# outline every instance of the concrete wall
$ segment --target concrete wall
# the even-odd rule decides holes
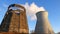
[[[50,31],[51,33],[52,29],[49,22],[48,17],[48,12],[44,11],[41,11],[36,13],[37,19],[35,30],[35,33],[40,34],[40,33],[43,34],[49,34],[48,30],[49,31]]]
[[[0,32],[12,32],[25,33],[29,33],[28,24],[27,22],[26,11],[24,7],[20,5],[16,4],[13,4],[9,6],[7,11],[2,21]],[[18,10],[20,9],[14,10],[10,9],[10,7],[18,7],[24,9],[22,10]]]

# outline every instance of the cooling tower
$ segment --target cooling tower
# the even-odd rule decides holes
[[[44,11],[41,11],[36,13],[37,19],[37,21],[35,29],[35,33],[38,34],[52,34],[52,32],[53,32],[48,19],[48,12]]]
[[[13,4],[9,6],[7,11],[5,15],[1,25],[1,29],[0,32],[11,32],[24,33],[29,33],[28,25],[27,22],[26,11],[24,7],[20,5],[16,4]],[[18,7],[20,9],[15,10],[11,9],[11,7]]]

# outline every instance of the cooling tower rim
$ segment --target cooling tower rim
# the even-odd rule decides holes
[[[36,13],[36,15],[39,14],[45,14],[43,13],[48,14],[48,12],[46,11],[40,11]]]
[[[26,11],[25,7],[21,6],[23,5],[17,4],[12,4],[10,5],[9,5],[8,9],[9,11],[10,7],[17,7],[21,8],[25,11]]]

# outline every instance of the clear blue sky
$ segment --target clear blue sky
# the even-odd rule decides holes
[[[42,6],[48,11],[49,15],[48,17],[52,27],[54,31],[55,32],[59,32],[60,30],[60,0],[0,0],[0,24],[7,10],[7,7],[11,4],[15,4],[13,3],[18,4],[25,4],[27,1],[30,5],[33,1],[37,6],[40,6],[38,7]],[[36,22],[36,20],[32,21],[31,22],[30,17],[28,17],[28,21],[29,27],[30,30],[34,30]]]

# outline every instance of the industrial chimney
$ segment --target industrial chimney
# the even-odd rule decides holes
[[[48,12],[46,11],[41,11],[36,13],[37,19],[37,21],[35,29],[35,33],[38,34],[52,34],[52,32],[53,32],[48,19]]]

